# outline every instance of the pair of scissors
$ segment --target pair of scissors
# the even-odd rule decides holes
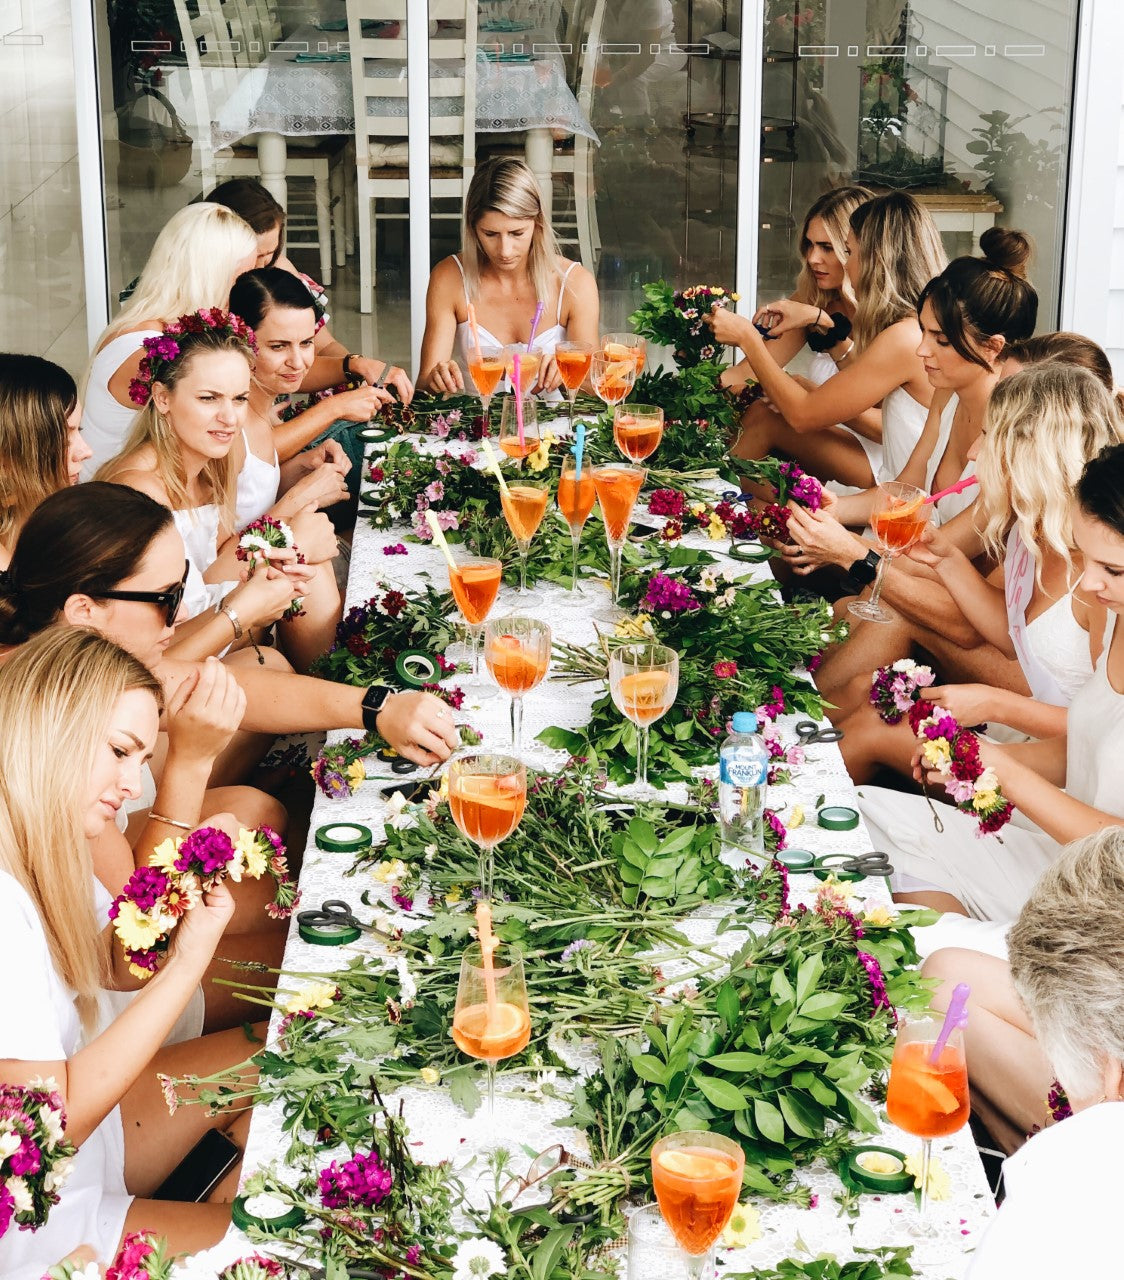
[[[391,772],[396,775],[402,775],[415,772],[419,766],[407,758],[401,755],[390,748],[383,748],[376,753],[376,758],[390,765]]]
[[[889,877],[895,871],[886,853],[879,851],[871,851],[866,853],[846,858],[831,857],[827,860],[819,859],[816,865],[822,865],[825,870],[839,871],[862,876]]]
[[[305,910],[297,913],[297,925],[318,929],[327,928],[352,928],[367,931],[370,927],[357,919],[347,901],[332,899],[323,902],[319,910]]]
[[[844,731],[837,728],[821,728],[817,723],[810,720],[803,720],[796,723],[794,728],[801,745],[836,743],[844,738]]]

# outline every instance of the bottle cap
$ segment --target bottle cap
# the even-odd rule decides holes
[[[755,733],[758,726],[757,714],[752,711],[735,712],[732,719],[732,728],[735,733]]]

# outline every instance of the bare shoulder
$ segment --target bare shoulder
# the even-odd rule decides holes
[[[109,474],[101,477],[112,483],[123,485],[144,493],[164,505],[168,505],[169,495],[155,467],[155,459],[145,455],[149,452],[143,448],[121,460],[120,464]]]

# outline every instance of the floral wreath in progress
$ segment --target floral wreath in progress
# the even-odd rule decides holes
[[[140,363],[138,376],[129,383],[129,398],[142,409],[149,403],[153,383],[164,379],[167,369],[181,354],[180,339],[190,335],[203,333],[209,330],[243,340],[256,355],[257,347],[254,331],[238,316],[216,307],[183,315],[163,329],[158,337],[144,339],[142,344],[146,353]]]

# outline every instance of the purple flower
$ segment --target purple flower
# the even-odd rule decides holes
[[[407,555],[407,547],[402,543],[398,543],[383,547],[383,554],[387,556]]]
[[[414,902],[412,897],[400,892],[396,884],[391,887],[391,896],[393,901],[401,910],[409,912],[413,910]]]
[[[422,1251],[421,1245],[415,1244],[408,1248],[406,1254],[406,1260],[407,1264],[412,1266],[417,1264],[421,1257]]]
[[[208,827],[191,832],[181,843],[178,855],[173,865],[176,870],[183,872],[195,872],[203,877],[211,876],[224,869],[234,856],[234,848],[229,836],[217,829]]]
[[[11,1223],[15,1207],[13,1198],[4,1182],[0,1181],[0,1237],[6,1234]]]
[[[574,955],[585,949],[590,949],[594,947],[594,943],[586,939],[578,939],[567,946],[563,951],[561,955],[561,962],[565,963],[572,959]]]
[[[358,1153],[342,1164],[334,1161],[318,1175],[319,1189],[323,1205],[329,1209],[345,1208],[355,1206],[376,1207],[390,1192],[393,1182],[392,1173],[383,1164],[377,1152],[373,1151],[366,1155]]]
[[[150,866],[143,866],[134,871],[118,897],[111,906],[109,912],[110,918],[116,919],[119,913],[119,904],[126,899],[132,901],[140,911],[149,912],[164,896],[170,887],[169,877],[160,869]]]
[[[886,989],[884,976],[879,963],[873,956],[858,949],[856,955],[866,972],[870,984],[874,1012],[883,1007],[893,1012]]]
[[[651,612],[674,614],[698,610],[701,606],[689,587],[675,578],[658,571],[650,579],[644,596],[641,602],[645,609]]]
[[[9,1164],[13,1173],[20,1176],[37,1174],[40,1170],[42,1161],[40,1149],[31,1138],[25,1136],[19,1148],[9,1157]]]

